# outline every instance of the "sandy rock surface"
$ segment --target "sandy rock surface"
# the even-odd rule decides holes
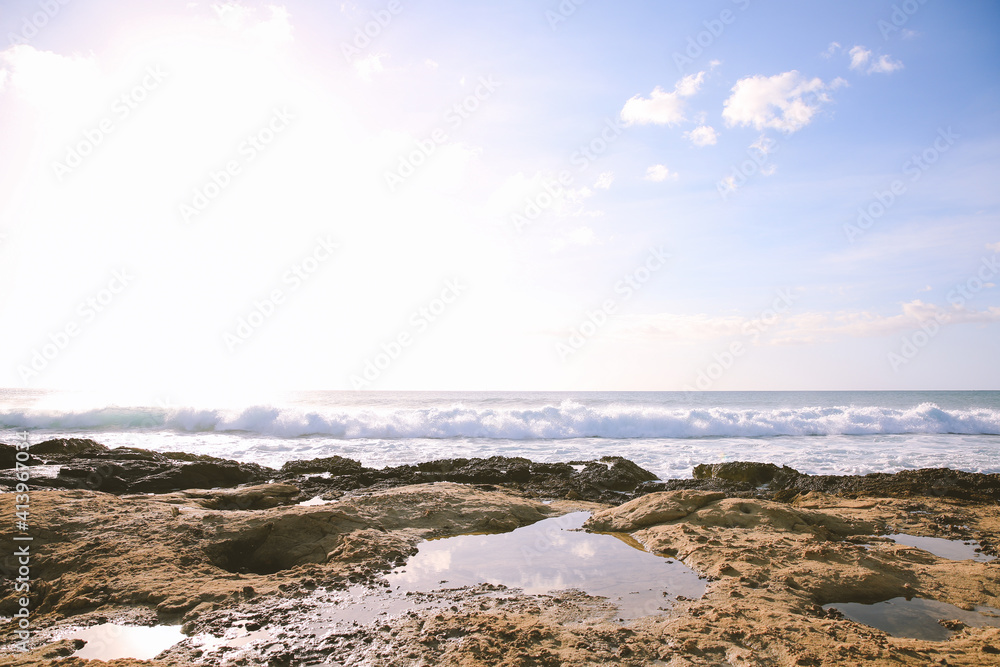
[[[952,561],[875,536],[893,532],[979,540],[991,550],[1000,536],[1000,507],[997,503],[938,496],[846,497],[807,491],[786,502],[693,489],[649,493],[614,507],[570,499],[544,503],[518,490],[444,482],[360,492],[323,505],[296,505],[309,496],[289,482],[222,489],[192,489],[152,495],[119,495],[80,489],[32,491],[34,636],[29,653],[13,653],[10,622],[0,637],[0,665],[102,665],[70,656],[80,646],[65,638],[73,628],[111,621],[138,625],[181,624],[189,638],[150,661],[116,660],[112,665],[541,665],[586,664],[659,665],[988,665],[1000,662],[1000,628],[949,625],[955,631],[946,642],[898,638],[821,608],[826,603],[871,602],[916,595],[970,609],[977,605],[1000,608],[1000,562]],[[697,600],[681,599],[667,611],[624,622],[608,600],[569,590],[537,596],[489,584],[402,596],[388,591],[383,575],[412,555],[422,539],[472,533],[499,533],[582,508],[593,513],[586,528],[634,539],[653,552],[681,560],[708,580],[707,593]],[[236,646],[210,650],[194,638],[235,633],[249,640]],[[9,616],[18,607],[8,579],[0,596],[0,613]],[[0,512],[13,514],[12,494],[1,495]],[[10,576],[10,558],[3,562],[5,578]],[[367,605],[387,613],[367,613]]]

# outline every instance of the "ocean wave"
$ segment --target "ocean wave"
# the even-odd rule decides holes
[[[475,408],[457,404],[449,407],[366,409],[329,408],[313,410],[263,405],[237,410],[186,408],[107,408],[78,411],[7,411],[0,413],[0,428],[42,430],[106,431],[113,430],[244,433],[281,437],[326,436],[339,439],[468,438],[519,440],[587,438],[609,439],[924,434],[1000,435],[1000,411],[989,409],[945,410],[930,402],[905,409],[872,406],[812,407],[781,409],[737,409],[715,408],[690,409],[612,404],[593,406],[567,400],[560,404],[528,408]]]

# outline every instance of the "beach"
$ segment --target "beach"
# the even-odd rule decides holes
[[[4,0],[0,14],[0,560],[0,667],[300,667],[809,666],[1000,665],[1000,192],[993,177],[1000,172],[1000,4],[994,1],[675,2],[316,0],[173,2]]]
[[[166,645],[146,662],[123,658],[110,664],[452,665],[661,664],[668,665],[991,664],[1000,649],[1000,567],[995,559],[1000,538],[1000,475],[941,469],[862,475],[810,475],[776,464],[728,462],[695,466],[692,478],[665,480],[623,457],[538,463],[522,457],[448,459],[374,469],[343,456],[287,461],[280,469],[194,454],[108,447],[90,438],[48,440],[31,446],[31,550],[30,639],[17,652],[14,625],[8,623],[0,665],[83,664],[89,647],[103,657],[137,632],[160,628]],[[620,583],[621,554],[601,556],[610,543],[653,560],[668,573]],[[445,583],[460,571],[461,540],[514,539],[509,555],[490,562],[498,543],[471,546],[470,579]],[[18,468],[9,466],[0,475],[5,490],[16,491]],[[19,596],[8,593],[0,602],[3,615],[16,616]],[[417,578],[429,544],[445,549],[430,557],[429,577]],[[5,516],[15,513],[13,492],[0,497]],[[16,465],[17,445],[7,445],[4,460]],[[915,548],[897,540],[935,537]],[[653,595],[627,605],[644,585]],[[590,583],[607,580],[605,589],[585,591]],[[4,574],[12,580],[15,564],[8,557]],[[858,623],[858,604],[871,616]],[[597,544],[569,542],[586,535]],[[875,626],[902,617],[903,625]]]

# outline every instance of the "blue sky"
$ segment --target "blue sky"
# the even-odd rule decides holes
[[[291,389],[997,389],[1000,375],[998,275],[998,6],[989,2],[562,2],[205,3],[37,0],[5,3],[0,22],[0,310],[4,323],[0,385],[161,392]]]

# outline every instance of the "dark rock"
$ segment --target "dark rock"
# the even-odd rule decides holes
[[[1000,501],[1000,474],[973,473],[945,468],[935,469],[905,470],[894,474],[874,473],[862,476],[804,475],[781,486],[803,493],[815,491],[852,497],[861,496],[904,497],[946,497],[979,501]]]
[[[190,462],[221,462],[228,460],[203,454],[196,454],[185,452],[163,452],[162,455],[167,459],[172,460]]]
[[[535,463],[522,457],[454,458],[381,469],[366,468],[358,461],[338,456],[302,461],[290,461],[279,472],[262,466],[184,452],[159,453],[135,447],[108,448],[92,440],[71,438],[45,441],[31,447],[31,465],[58,463],[59,475],[31,475],[31,484],[43,488],[85,488],[112,493],[162,493],[192,489],[229,488],[275,480],[294,483],[306,497],[336,498],[355,490],[375,491],[411,484],[444,481],[511,488],[539,498],[570,498],[618,504],[650,492],[677,490],[720,491],[732,497],[756,497],[788,502],[800,494],[813,491],[850,497],[946,497],[978,501],[1000,501],[1000,474],[971,473],[943,468],[872,474],[862,476],[806,475],[785,466],[755,462],[730,462],[695,466],[693,479],[658,480],[655,475],[623,457],[609,456],[597,461],[575,461],[567,463]],[[0,444],[0,483],[0,489],[16,486],[16,447]]]
[[[585,467],[579,474],[580,478],[591,485],[616,491],[633,491],[640,483],[658,479],[655,475],[623,457],[615,456],[604,456],[597,462],[592,461],[584,463]]]
[[[308,472],[296,475],[288,471],[293,466],[283,467],[279,479],[294,482],[306,496],[319,495],[326,497],[361,489],[374,491],[409,484],[445,481],[483,485],[499,485],[520,490],[536,497],[562,498],[567,496],[601,502],[622,502],[642,481],[657,479],[654,475],[622,457],[607,457],[600,462],[594,461],[568,463],[534,463],[526,458],[496,456],[488,458],[461,458],[437,460],[377,470],[361,467],[355,472],[340,474],[333,471],[330,479],[310,477]],[[294,470],[312,470],[321,468],[321,462],[314,469],[311,462],[295,462]]]
[[[243,484],[264,482],[275,475],[275,471],[258,465],[200,456],[171,458],[166,455],[138,448],[124,447],[110,449],[91,440],[71,439],[49,440],[31,447],[32,454],[40,450],[43,455],[32,464],[51,463],[61,464],[57,476],[31,475],[31,485],[46,488],[83,488],[111,493],[160,493],[185,489],[231,487]],[[16,483],[15,471],[7,470],[0,473],[0,486],[11,486]]]
[[[895,473],[874,473],[862,476],[850,475],[810,475],[800,473],[790,468],[752,462],[729,462],[721,464],[703,464],[695,467],[695,480],[667,480],[642,484],[636,489],[637,493],[683,489],[723,491],[732,496],[765,498],[786,502],[803,493],[818,492],[849,497],[946,497],[977,501],[1000,501],[1000,474],[973,473],[945,468],[935,469],[906,470]]]
[[[78,457],[87,458],[111,451],[108,447],[89,439],[68,438],[70,439],[54,439],[31,445],[31,453],[44,458],[48,456],[63,457]]]
[[[298,488],[289,484],[271,483],[258,485],[244,486],[233,489],[213,489],[209,490],[191,489],[174,493],[161,495],[159,499],[162,502],[189,505],[193,504],[209,509],[233,511],[266,509],[294,504],[300,494]]]
[[[713,478],[738,482],[744,482],[754,485],[760,485],[772,482],[777,475],[783,479],[799,476],[799,472],[786,466],[779,468],[776,464],[766,463],[736,461],[713,464],[699,464],[693,470],[693,478],[698,479],[706,479]]]
[[[458,469],[465,467],[469,464],[469,459],[461,458],[455,458],[416,463],[414,467],[418,472],[436,473],[440,473],[444,474],[451,473]]]
[[[151,475],[147,475],[131,484],[130,492],[146,492],[159,493],[176,490],[200,488],[231,487],[241,484],[263,482],[273,475],[274,471],[255,464],[241,463],[230,461],[220,462],[196,462],[179,465],[173,464]]]
[[[295,460],[285,463],[279,471],[283,474],[301,475],[305,474],[328,473],[335,475],[346,475],[360,472],[363,468],[359,461],[335,455],[332,457],[307,460]]]
[[[765,493],[754,484],[714,478],[705,479],[675,479],[647,482],[638,485],[635,491],[636,496],[655,492],[666,491],[689,490],[718,491],[726,493],[730,497],[759,497]]]
[[[11,469],[16,467],[17,459],[16,455],[18,451],[25,451],[23,450],[18,450],[16,446],[0,443],[0,469]],[[21,462],[27,465],[37,465],[43,462],[32,455],[29,450],[28,460]]]
[[[170,459],[159,453],[139,448],[125,447],[119,447],[93,457],[96,459],[107,459],[121,461],[138,461],[161,462],[168,462]]]

